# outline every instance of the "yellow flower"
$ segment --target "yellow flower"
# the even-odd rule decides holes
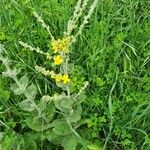
[[[55,79],[56,82],[64,82],[62,83],[66,84],[70,82],[69,76],[67,74],[61,75],[63,74],[54,74],[51,76],[54,80]]]
[[[53,60],[54,58],[54,63],[55,65],[59,65],[63,62],[63,58],[59,55],[58,55],[54,56]]]
[[[70,38],[69,37],[65,37],[67,38],[63,38],[61,41],[60,39],[56,40],[51,43],[52,48],[54,51],[54,53],[57,53],[59,51],[68,52],[69,45],[70,41]]]
[[[60,74],[55,75],[54,77],[56,81],[56,82],[60,82],[62,79],[62,75]]]
[[[52,48],[54,51],[54,53],[57,53],[59,49],[57,48],[59,48],[58,45],[58,40],[57,42],[56,40],[51,43]]]
[[[66,74],[65,73],[62,77],[63,83],[66,84],[70,82],[69,76]]]

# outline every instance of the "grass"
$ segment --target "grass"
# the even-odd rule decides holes
[[[136,149],[143,150],[150,150],[150,117],[150,106],[149,102],[150,98],[150,43],[150,2],[145,0],[101,0],[98,5],[94,14],[85,29],[82,35],[78,38],[77,42],[73,45],[71,53],[71,61],[75,63],[76,70],[73,73],[73,80],[75,81],[74,90],[78,89],[84,79],[91,82],[86,94],[87,98],[83,105],[83,118],[89,118],[89,129],[88,134],[91,134],[89,140],[94,143],[99,143],[107,149],[115,150],[119,149],[132,150]],[[45,53],[49,48],[50,37],[47,32],[38,24],[33,16],[33,11],[41,12],[45,22],[49,25],[53,35],[58,38],[61,37],[66,28],[67,22],[71,16],[76,2],[75,0],[50,0],[15,0],[1,0],[0,4],[2,9],[1,14],[1,18],[0,41],[4,44],[9,56],[18,65],[15,67],[22,67],[22,74],[28,73],[30,77],[36,84],[39,90],[39,95],[50,93],[53,94],[53,90],[58,91],[60,90],[46,78],[37,74],[34,69],[35,64],[48,66],[49,64],[45,62],[43,56],[39,56],[32,52],[27,51],[21,48],[18,43],[19,40],[25,41],[32,45],[40,47]],[[15,116],[19,116],[17,121],[22,120],[22,112],[20,112],[16,106],[20,99],[9,93],[9,89],[8,84],[12,82],[8,80],[4,82],[2,76],[1,79],[3,83],[0,89],[3,94],[10,95],[10,100],[8,101],[7,96],[3,96],[6,100],[0,102],[0,106],[3,111],[7,109],[12,110],[14,119],[11,119],[15,121]],[[6,113],[5,120],[2,115],[0,118],[5,123],[10,122],[10,118]],[[0,70],[3,71],[3,66],[0,64]],[[3,130],[0,124],[0,130]],[[4,99],[1,95],[0,99]],[[13,129],[13,125],[9,126]]]

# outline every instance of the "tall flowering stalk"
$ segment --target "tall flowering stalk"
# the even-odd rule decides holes
[[[69,55],[71,46],[75,42],[77,37],[82,33],[84,27],[88,22],[99,0],[93,0],[93,2],[89,9],[88,14],[84,16],[83,21],[80,26],[77,26],[78,19],[82,16],[83,12],[88,5],[89,0],[78,0],[72,19],[68,21],[67,29],[61,39],[55,39],[50,30],[49,26],[45,24],[44,20],[35,11],[33,14],[50,35],[51,38],[50,47],[52,51],[52,55],[46,52],[41,51],[39,47],[33,47],[30,45],[19,40],[19,44],[25,48],[43,55],[47,57],[48,61],[51,61],[54,67],[58,72],[53,71],[37,65],[35,67],[36,70],[44,75],[49,77],[56,82],[57,86],[63,89],[67,93],[57,94],[52,96],[48,95],[43,95],[40,101],[33,100],[37,97],[37,88],[33,83],[29,85],[29,79],[25,74],[20,80],[17,76],[19,71],[15,69],[11,69],[11,64],[8,58],[3,57],[4,51],[4,47],[0,44],[0,59],[3,63],[7,70],[3,74],[4,76],[9,77],[13,79],[15,83],[11,86],[11,90],[18,96],[22,94],[27,98],[19,102],[18,106],[23,110],[29,112],[29,116],[25,121],[28,127],[35,131],[40,132],[45,131],[44,137],[48,139],[51,142],[62,146],[66,150],[75,150],[78,144],[83,145],[84,149],[87,149],[84,141],[78,133],[77,130],[79,126],[87,121],[81,121],[81,117],[82,109],[81,104],[84,99],[84,92],[88,85],[88,82],[85,82],[83,87],[79,91],[78,93],[70,93],[70,87],[72,81],[70,77],[70,73],[73,68],[73,64],[69,62]],[[78,28],[78,32],[72,35],[72,31],[76,28]]]
[[[33,13],[35,17],[36,17],[38,22],[40,22],[44,29],[45,28],[47,30],[50,35],[51,39],[51,43],[50,45],[51,49],[53,52],[53,56],[51,56],[47,53],[45,53],[39,50],[39,48],[34,48],[31,46],[21,41],[19,41],[20,45],[31,50],[31,51],[35,51],[38,53],[46,55],[53,63],[58,69],[59,66],[59,72],[57,73],[52,71],[48,71],[47,69],[48,74],[44,71],[46,70],[45,68],[41,69],[41,67],[37,66],[35,68],[37,71],[45,75],[47,75],[49,76],[56,81],[56,84],[60,87],[64,89],[62,90],[67,90],[68,95],[70,95],[70,87],[71,83],[70,74],[69,74],[71,70],[70,70],[73,66],[73,65],[69,63],[69,56],[70,48],[74,42],[75,42],[77,37],[82,33],[84,27],[88,22],[99,0],[94,0],[92,4],[89,9],[88,14],[84,16],[84,19],[80,26],[77,25],[79,19],[82,15],[88,4],[89,0],[79,0],[76,5],[75,8],[73,15],[73,16],[68,22],[67,29],[64,33],[64,36],[60,39],[55,39],[51,32],[50,31],[49,26],[45,24],[45,23],[41,16],[39,16],[37,12],[35,12]],[[78,31],[73,36],[72,31],[76,28],[78,28]]]

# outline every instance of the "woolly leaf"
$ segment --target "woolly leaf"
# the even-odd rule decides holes
[[[35,107],[31,101],[32,100],[27,99],[23,101],[18,104],[22,110],[23,109],[25,111],[29,111],[30,112],[34,110],[35,108]]]
[[[57,145],[62,143],[62,142],[64,138],[64,136],[61,136],[57,134],[52,130],[48,130],[47,132],[46,130],[46,138],[52,143]]]
[[[28,79],[26,75],[24,75],[19,81],[22,87],[24,87],[25,90],[28,84]]]
[[[33,118],[31,117],[25,120],[25,121],[28,127],[35,131],[43,131],[48,129],[52,127],[50,123],[45,122],[43,118]]]
[[[32,83],[27,89],[28,95],[29,93],[29,98],[30,98],[34,99],[37,93],[37,89],[35,85]]]
[[[67,116],[67,120],[68,119],[70,123],[79,121],[81,118],[82,109],[81,105],[78,105],[75,109],[71,109],[73,110],[69,113],[71,114]]]
[[[49,103],[49,105],[48,103],[44,110],[45,118],[46,122],[50,122],[53,118],[55,111],[55,107],[53,103]]]
[[[75,150],[77,145],[77,141],[75,135],[71,134],[70,134],[66,136],[65,135],[64,141],[63,139],[62,145],[64,149],[65,150]]]
[[[66,70],[68,70],[66,71],[70,73],[74,68],[74,64],[73,63],[69,63],[67,67],[67,68],[64,67],[66,66],[61,66],[60,68],[60,72],[65,73]]]
[[[45,110],[47,106],[47,101],[41,99],[38,105],[38,107],[40,110],[41,111]]]
[[[19,95],[23,93],[25,92],[23,91],[25,91],[28,84],[28,79],[26,75],[22,77],[19,81],[19,85],[16,84],[16,83],[11,86],[11,90],[17,95]]]
[[[11,90],[17,95],[18,95],[22,94],[25,90],[25,88],[23,87],[17,87],[19,86],[15,83],[11,85]]]
[[[67,68],[68,72],[70,72],[74,69],[74,65],[75,64],[72,63],[68,64],[68,70]]]
[[[4,136],[2,132],[0,132],[0,142],[2,140]]]
[[[71,112],[71,109],[62,107],[61,102],[61,100],[54,100],[55,107],[63,112],[68,113],[70,110]]]
[[[51,130],[55,131],[53,132],[59,135],[65,135],[72,132],[68,124],[65,120],[61,119],[57,119],[52,123],[52,127],[53,126],[55,127]]]
[[[102,150],[103,148],[101,146],[94,144],[89,144],[88,147],[89,150]]]
[[[63,99],[63,101],[62,99],[60,103],[62,104],[60,104],[62,107],[71,109],[73,105],[74,101],[73,99]]]

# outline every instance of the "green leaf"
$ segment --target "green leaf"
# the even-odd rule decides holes
[[[40,110],[41,111],[45,110],[47,106],[47,102],[48,103],[46,100],[43,100],[41,99],[38,105],[38,107]]]
[[[60,105],[65,108],[71,109],[73,106],[74,100],[72,99],[63,99],[59,102],[62,103]]]
[[[35,85],[32,83],[27,89],[28,95],[29,93],[29,98],[30,98],[34,99],[37,93],[37,89]]]
[[[43,131],[48,129],[52,127],[53,126],[49,123],[45,122],[43,118],[33,118],[31,117],[25,120],[25,121],[28,127],[35,131]]]
[[[67,73],[68,71],[70,73],[74,68],[74,64],[73,63],[69,63],[67,67],[67,68],[66,67],[62,65],[61,67],[60,65],[60,72],[65,73],[66,69],[67,69]]]
[[[62,107],[61,102],[61,100],[54,100],[54,103],[55,107],[65,113],[69,113],[69,110],[70,112],[72,108],[68,109],[70,108],[66,108]]]
[[[32,112],[31,111],[35,110],[36,107],[34,105],[31,100],[27,99],[23,101],[18,104],[20,107],[22,109],[26,111]]]
[[[31,1],[32,0],[25,0],[21,2],[24,4],[25,5]]]
[[[4,99],[2,100],[7,101],[8,100],[10,96],[10,92],[4,88],[7,87],[7,83],[3,78],[2,79],[0,75],[0,99]]]
[[[73,108],[73,106],[76,101],[71,97],[72,98],[65,98],[60,100],[58,99],[54,100],[55,107],[57,108],[66,114],[70,112]]]
[[[24,87],[26,90],[26,88],[28,84],[28,80],[27,75],[24,75],[19,81],[22,87]]]
[[[57,144],[55,145],[61,144],[64,138],[64,136],[61,136],[57,134],[52,130],[48,130],[47,132],[46,130],[46,138],[52,143]]]
[[[55,127],[51,130],[55,131],[53,132],[59,135],[64,135],[68,134],[72,132],[67,122],[63,119],[56,119],[56,120],[52,122],[52,126]]]
[[[81,118],[82,109],[81,105],[78,105],[75,109],[71,109],[73,110],[69,113],[71,114],[67,116],[67,120],[68,119],[70,123],[79,121]]]
[[[21,84],[19,86],[15,83],[11,86],[11,90],[17,95],[19,95],[23,93],[25,92],[23,91],[25,91],[28,84],[28,79],[26,75],[24,76],[19,80],[19,84]]]
[[[28,132],[29,133],[24,134],[23,138],[24,140],[24,144],[21,148],[21,150],[23,149],[24,150],[28,150],[29,149],[33,150],[37,150],[37,145],[35,141],[36,134]]]
[[[45,114],[45,118],[46,122],[50,122],[53,118],[56,110],[55,111],[55,107],[53,103],[49,103],[48,105],[47,103],[47,106],[44,111],[43,113]]]
[[[68,69],[67,67],[68,72],[70,72],[74,69],[74,65],[75,64],[71,63],[69,64],[68,65]]]
[[[11,85],[11,90],[16,94],[14,95],[18,95],[22,94],[25,90],[25,88],[24,87],[20,87],[15,83]]]
[[[10,92],[8,91],[4,91],[4,90],[0,88],[0,98],[1,98],[6,101],[8,100],[10,96]]]
[[[75,150],[77,145],[77,140],[75,136],[76,135],[70,134],[66,136],[65,135],[64,141],[63,139],[62,145],[64,149],[65,150]]]
[[[88,150],[102,150],[102,147],[96,144],[92,144],[88,145]]]
[[[3,138],[3,134],[4,133],[0,132],[0,142]]]
[[[145,136],[145,143],[149,145],[150,147],[150,138],[147,136]]]
[[[80,94],[76,100],[76,103],[79,104],[83,102],[86,98],[86,96],[83,92],[82,94]]]

